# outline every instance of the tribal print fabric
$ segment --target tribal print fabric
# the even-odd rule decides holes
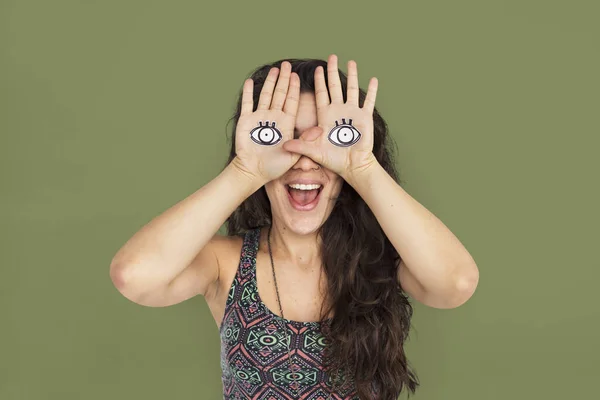
[[[244,237],[239,266],[228,295],[224,316],[220,329],[221,347],[221,362],[224,400],[290,400],[294,399],[317,400],[327,400],[332,382],[331,377],[323,370],[322,363],[323,352],[326,342],[321,330],[321,322],[301,322],[284,319],[269,310],[259,297],[256,282],[256,256],[259,244],[260,227],[247,232]],[[330,398],[337,400],[358,400],[351,384],[347,384],[346,391],[338,390]],[[283,329],[283,323],[287,326],[293,373],[290,371],[285,333]],[[295,396],[294,386],[298,389]]]

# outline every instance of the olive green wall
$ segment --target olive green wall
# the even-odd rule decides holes
[[[282,58],[339,56],[342,71],[350,58],[356,60],[363,89],[372,75],[380,79],[377,104],[399,146],[398,162],[405,189],[447,224],[469,250],[480,267],[480,286],[471,301],[456,310],[435,310],[416,304],[413,330],[407,351],[423,383],[416,400],[577,399],[594,397],[600,369],[600,302],[593,296],[598,282],[598,187],[600,32],[598,2],[586,1],[278,1],[203,2],[199,1],[0,1],[0,244],[0,400],[61,399],[220,399],[219,334],[202,297],[163,309],[144,308],[123,298],[110,283],[108,266],[114,254],[142,225],[216,176],[227,156],[226,125],[244,78],[258,65]]]

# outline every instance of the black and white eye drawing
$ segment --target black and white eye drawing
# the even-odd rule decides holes
[[[282,138],[282,134],[276,127],[276,123],[274,120],[269,127],[269,121],[266,121],[265,125],[262,125],[262,121],[259,121],[259,126],[250,131],[250,136],[253,141],[258,144],[263,145],[274,145],[280,142]]]
[[[350,146],[354,144],[360,139],[361,135],[359,131],[352,125],[352,119],[349,119],[349,121],[347,124],[344,118],[341,125],[336,121],[336,125],[330,132],[328,137],[330,142],[338,146],[342,147],[346,147]]]

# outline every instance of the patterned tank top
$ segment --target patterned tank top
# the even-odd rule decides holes
[[[224,400],[250,399],[255,400],[289,400],[293,399],[326,400],[333,381],[322,367],[323,351],[325,347],[325,338],[322,334],[320,322],[303,322],[284,319],[269,310],[259,297],[256,280],[256,255],[259,247],[260,227],[247,232],[244,237],[239,266],[229,292],[223,320],[219,330],[221,341],[221,363]],[[331,398],[337,400],[357,400],[356,392],[351,383],[343,390],[336,389]],[[293,373],[290,371],[286,341],[286,335],[283,329],[283,324],[287,326]],[[296,398],[294,392],[294,386],[298,389]]]

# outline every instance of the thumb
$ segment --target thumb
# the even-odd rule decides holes
[[[306,156],[310,158],[315,162],[319,162],[321,158],[321,150],[317,140],[323,132],[323,129],[319,127],[313,127],[303,132],[299,139],[295,139],[289,140],[283,143],[283,148],[288,151]]]
[[[301,139],[305,141],[312,142],[314,141],[322,134],[323,130],[321,127],[317,126],[305,130],[300,136],[300,140]]]

